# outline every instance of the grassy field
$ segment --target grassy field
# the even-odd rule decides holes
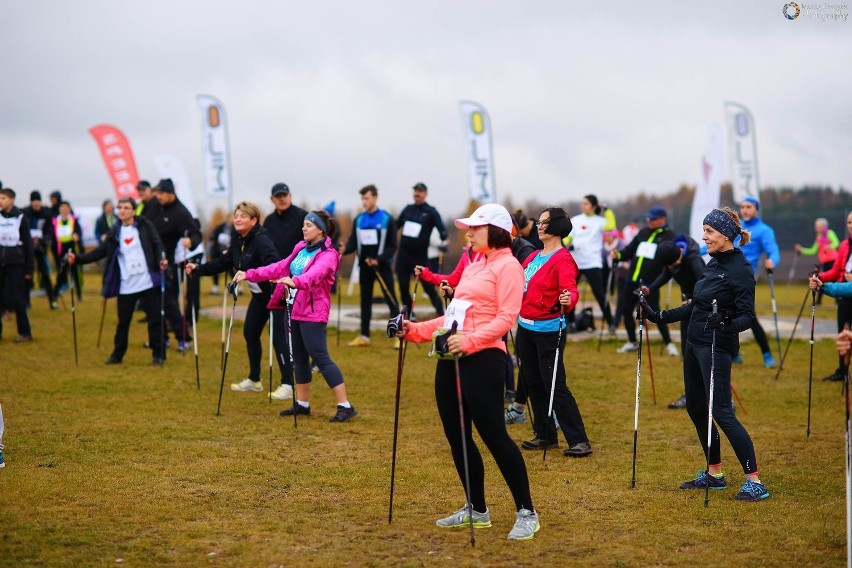
[[[219,382],[219,321],[200,322],[201,390],[196,389],[193,356],[170,353],[165,368],[151,368],[142,324],[133,326],[130,349],[121,367],[104,367],[116,319],[111,301],[101,350],[95,348],[101,306],[92,275],[77,317],[81,365],[74,367],[70,311],[49,312],[43,298],[33,299],[33,344],[13,345],[14,321],[5,321],[0,396],[6,421],[6,468],[0,472],[0,566],[206,566],[485,566],[626,566],[671,565],[839,566],[845,559],[844,469],[844,409],[839,384],[817,381],[836,367],[832,342],[823,339],[815,346],[812,432],[807,439],[808,342],[795,342],[781,378],[756,363],[761,358],[753,341],[744,344],[745,365],[734,368],[734,383],[747,409],[737,413],[754,438],[762,477],[773,496],[762,503],[736,503],[732,498],[743,477],[727,441],[722,442],[730,489],[713,493],[706,509],[702,493],[678,491],[677,485],[704,466],[700,447],[686,413],[665,408],[682,390],[680,359],[660,356],[658,342],[654,344],[655,406],[647,370],[643,380],[636,489],[630,489],[636,356],[614,353],[621,341],[606,342],[599,354],[594,340],[570,343],[565,354],[569,383],[579,402],[595,453],[584,461],[564,458],[560,452],[525,454],[542,529],[531,542],[505,540],[514,519],[513,503],[493,461],[486,455],[487,492],[494,527],[477,531],[476,548],[470,547],[467,531],[439,529],[433,521],[461,506],[463,497],[436,414],[432,389],[433,362],[426,357],[427,347],[410,347],[403,381],[394,521],[387,524],[396,358],[390,343],[376,337],[373,347],[355,350],[344,345],[354,334],[344,333],[338,348],[330,331],[332,354],[343,370],[351,400],[361,414],[350,423],[330,424],[334,400],[321,379],[315,382],[311,417],[294,423],[277,415],[285,403],[271,403],[261,394],[225,391],[220,418],[215,416]],[[244,379],[247,366],[240,326],[236,323],[226,383]],[[779,287],[780,311],[795,316],[802,302],[803,288]],[[529,425],[512,425],[509,432],[517,442],[531,437]],[[833,317],[833,302],[827,301],[819,316]],[[204,293],[205,305],[220,301]]]

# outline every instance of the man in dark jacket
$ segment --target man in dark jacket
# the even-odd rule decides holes
[[[264,219],[263,226],[274,244],[280,258],[286,258],[303,238],[302,227],[307,211],[292,204],[292,196],[288,186],[283,183],[277,183],[272,187],[270,199],[276,209]]]
[[[663,242],[673,240],[676,234],[667,226],[667,213],[661,206],[653,206],[646,214],[647,224],[623,250],[610,253],[615,261],[630,261],[628,277],[623,281],[619,294],[614,322],[623,315],[628,341],[617,351],[621,353],[634,352],[638,349],[633,311],[637,302],[637,296],[633,293],[641,283],[653,282],[660,274],[665,266],[656,258],[658,246]],[[667,324],[661,323],[658,327],[669,354],[676,357],[679,353],[676,346],[672,343]],[[659,289],[651,291],[646,302],[659,311]]]
[[[202,241],[202,236],[193,217],[176,196],[172,180],[168,178],[160,180],[155,190],[155,196],[159,206],[154,208],[152,215],[145,216],[152,223],[162,241],[169,267],[166,279],[165,309],[166,319],[179,343],[179,349],[184,349],[189,338],[178,303],[178,289],[177,268],[174,262],[174,256],[179,240],[188,251],[196,248]]]
[[[28,342],[32,340],[32,334],[26,306],[26,282],[30,280],[33,270],[33,246],[28,222],[23,212],[14,205],[15,193],[11,188],[1,188],[0,193],[0,311],[15,311],[18,335],[14,343]],[[2,318],[0,318],[0,337],[2,337]]]
[[[118,223],[114,224],[95,250],[78,256],[72,252],[68,254],[68,263],[86,264],[106,257],[107,261],[104,276],[102,294],[104,298],[117,297],[118,321],[115,335],[113,352],[104,363],[108,365],[121,363],[128,346],[128,335],[135,305],[140,300],[147,317],[149,344],[152,350],[152,365],[162,365],[165,359],[161,334],[160,305],[160,283],[168,266],[166,260],[162,260],[164,251],[162,242],[152,224],[145,218],[135,216],[135,201],[131,198],[123,198],[118,201]]]
[[[53,233],[52,218],[49,209],[42,206],[42,197],[40,191],[36,190],[30,193],[30,205],[24,208],[23,211],[29,222],[30,234],[33,242],[34,256],[34,268],[38,270],[40,283],[44,290],[52,311],[58,309],[55,290],[51,282],[50,267],[48,259],[48,251],[51,250]],[[28,283],[28,293],[33,288],[34,281],[32,278]]]
[[[399,285],[402,304],[408,306],[413,305],[409,283],[415,267],[428,265],[428,254],[429,242],[433,228],[437,228],[443,247],[446,251],[447,230],[437,210],[426,202],[427,188],[424,183],[419,182],[413,186],[413,203],[406,206],[397,218],[396,225],[400,231],[399,248],[396,258],[395,270]],[[422,286],[437,314],[442,315],[444,310],[441,299],[433,286],[422,281]]]

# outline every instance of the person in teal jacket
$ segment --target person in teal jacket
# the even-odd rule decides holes
[[[780,252],[775,237],[774,230],[759,218],[760,203],[756,198],[746,197],[740,205],[740,214],[743,228],[751,233],[751,240],[741,248],[743,254],[752,267],[756,275],[761,257],[765,254],[763,266],[768,272],[773,271],[780,262]],[[763,355],[765,366],[769,368],[776,368],[776,362],[773,357],[766,334],[757,317],[755,317],[751,329]],[[742,357],[739,353],[733,362],[742,363]]]

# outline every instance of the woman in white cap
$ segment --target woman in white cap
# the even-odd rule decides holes
[[[465,483],[465,458],[462,441],[464,435],[469,469],[471,517],[467,506],[436,522],[440,527],[466,527],[471,521],[475,528],[491,527],[490,514],[485,501],[484,467],[481,454],[472,437],[472,423],[493,456],[512,494],[516,511],[516,521],[507,538],[520,540],[531,539],[539,528],[539,520],[531,499],[527,471],[519,448],[507,433],[503,415],[503,372],[505,364],[505,345],[501,338],[513,327],[521,307],[524,279],[522,268],[512,254],[512,220],[505,208],[496,204],[486,204],[477,209],[470,217],[454,221],[457,227],[465,230],[473,251],[483,256],[466,267],[444,317],[418,323],[405,322],[399,335],[412,342],[424,342],[436,339],[436,352],[443,357],[436,365],[435,388],[437,407],[459,477]],[[454,360],[458,355],[464,428],[461,427]]]

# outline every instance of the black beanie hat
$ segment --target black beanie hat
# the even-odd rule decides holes
[[[682,248],[672,241],[665,241],[658,246],[655,259],[664,265],[668,266],[676,262],[681,256]]]
[[[30,201],[41,201],[42,199],[41,193],[37,190],[35,190],[31,192],[30,197]]]
[[[165,193],[175,194],[175,189],[172,181],[170,178],[160,179],[155,190]]]

